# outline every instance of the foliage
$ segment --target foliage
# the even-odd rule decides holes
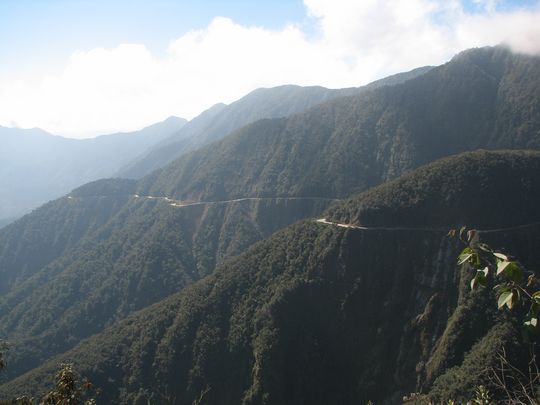
[[[271,88],[263,88],[255,90],[230,105],[217,104],[212,107],[186,124],[181,130],[155,146],[149,152],[132,162],[119,173],[123,177],[140,178],[166,165],[182,155],[223,138],[242,127],[258,120],[288,116],[300,112],[322,102],[359,92],[358,89],[328,89],[318,86],[304,87],[288,85]],[[419,71],[409,75],[396,75],[394,84],[423,72]],[[383,85],[373,83],[373,87]]]
[[[8,349],[8,343],[0,339],[0,370],[3,370],[6,366],[5,358],[4,357],[5,353]]]
[[[492,287],[496,294],[497,309],[519,310],[525,343],[530,345],[530,359],[525,367],[514,363],[507,354],[504,346],[500,347],[497,354],[498,364],[487,367],[483,373],[489,373],[490,382],[505,396],[510,403],[535,403],[539,396],[540,372],[536,360],[536,346],[534,341],[540,329],[538,318],[540,310],[540,291],[536,275],[532,272],[528,272],[516,259],[509,255],[493,249],[488,244],[481,242],[477,230],[462,227],[459,232],[454,229],[449,232],[449,236],[457,236],[466,246],[458,256],[458,265],[468,266],[474,273],[470,282],[471,291],[481,287]],[[493,353],[487,355],[493,357]]]
[[[182,208],[171,207],[166,201],[138,199],[118,200],[112,197],[75,197],[71,200],[65,199],[33,214],[41,220],[30,225],[22,222],[17,228],[18,235],[33,235],[27,245],[20,239],[20,254],[8,253],[0,258],[11,275],[22,274],[16,268],[29,268],[29,261],[46,259],[40,249],[47,250],[51,243],[50,235],[58,233],[69,240],[72,226],[81,234],[72,236],[77,242],[75,248],[65,245],[61,255],[48,263],[38,262],[34,268],[37,274],[16,285],[0,299],[0,331],[5,335],[18,334],[17,345],[10,358],[11,366],[6,374],[11,378],[36,366],[46,358],[70,348],[84,338],[101,331],[106,326],[125,317],[135,311],[157,302],[187,285],[211,273],[217,265],[275,231],[305,216],[318,215],[331,202],[327,201],[245,201],[236,203]],[[44,217],[58,213],[67,206],[73,210],[64,212],[65,218],[55,228]],[[97,231],[91,224],[92,218],[101,225]],[[5,235],[9,241],[17,241],[17,235]],[[103,221],[99,216],[98,209],[102,209]],[[26,253],[33,249],[37,256]],[[55,241],[62,246],[65,240]],[[110,205],[112,211],[104,211]],[[5,244],[6,253],[10,244]]]
[[[18,396],[15,399],[7,401],[0,401],[0,405],[91,405],[95,405],[96,401],[89,393],[94,390],[93,384],[86,380],[79,381],[80,377],[74,368],[73,364],[69,363],[62,363],[55,375],[55,384],[53,388],[44,395],[41,399],[37,400],[26,395]]]
[[[76,358],[85,374],[103,388],[108,402],[176,398],[190,404],[211,386],[204,399],[211,403],[346,403],[387,399],[404,390],[411,390],[429,381],[471,357],[473,344],[488,332],[469,305],[463,305],[459,287],[464,278],[440,258],[453,255],[455,247],[435,230],[369,230],[363,233],[312,223],[300,224],[276,235],[234,259],[229,258],[278,228],[321,209],[289,202],[265,208],[262,203],[241,210],[238,204],[173,209],[162,200],[118,199],[117,191],[130,183],[90,184],[77,199],[52,203],[48,208],[0,232],[1,273],[9,278],[8,292],[0,301],[0,326],[11,334],[21,336],[17,374],[44,364],[0,388],[4,392],[19,392],[17,383],[43,389],[43,377],[54,372],[55,364],[45,361],[58,352],[65,362]],[[220,142],[195,152],[137,183],[140,195],[160,195],[197,200],[252,196],[346,196],[392,178],[439,157],[474,148],[539,148],[537,96],[533,88],[539,74],[537,60],[498,48],[465,53],[448,64],[402,84],[326,103],[293,117],[259,121]],[[435,218],[439,205],[422,198],[421,190],[435,191],[435,177],[417,176],[407,203],[411,212],[396,204],[394,217]],[[536,173],[534,153],[496,154],[478,153],[458,159],[503,161],[511,167]],[[473,180],[462,170],[446,187],[466,187]],[[503,88],[530,95],[533,102],[510,103],[515,95],[498,91]],[[94,222],[93,204],[113,202],[112,207]],[[463,196],[459,203],[470,208],[473,196],[452,190],[452,196]],[[537,203],[524,208],[524,216],[537,214]],[[490,167],[480,174],[493,178],[501,172]],[[527,177],[523,190],[535,189],[534,178]],[[351,218],[357,207],[352,204],[343,213]],[[96,188],[110,197],[92,197]],[[444,223],[445,211],[439,210],[438,224]],[[382,206],[382,192],[373,206]],[[465,217],[452,216],[453,225]],[[491,341],[500,344],[500,332]],[[396,196],[404,193],[393,185]],[[516,139],[516,125],[522,130]]]
[[[92,390],[93,386],[89,381],[79,381],[79,377],[71,363],[62,363],[55,377],[55,387],[45,395],[41,402],[44,405],[77,405],[82,403],[85,405],[94,405],[96,401],[92,398],[82,400],[88,391]]]
[[[396,86],[383,87],[357,95],[339,98],[313,107],[303,113],[284,118],[264,119],[246,126],[224,139],[188,154],[142,180],[139,185],[139,194],[165,195],[179,199],[220,200],[248,196],[314,196],[343,198],[395,178],[422,165],[446,156],[477,149],[540,149],[540,107],[537,85],[540,80],[540,65],[537,58],[512,54],[509,50],[497,47],[475,50],[463,54],[446,64]],[[529,97],[519,97],[516,104],[515,93]],[[506,91],[499,91],[502,85]]]
[[[540,182],[535,174],[540,171],[540,153],[535,151],[475,151],[441,159],[426,165],[393,181],[386,182],[344,202],[327,212],[327,218],[335,222],[357,224],[369,227],[389,227],[446,228],[466,223],[479,229],[501,228],[536,222],[540,222],[540,212],[534,208],[540,205]],[[505,209],[515,204],[515,195],[526,195],[527,199],[522,204],[523,209],[517,210]],[[475,195],[474,199],[463,198],[463,195]],[[499,189],[502,183],[506,184],[504,193]]]
[[[537,334],[540,329],[538,318],[540,311],[540,290],[537,278],[533,272],[526,271],[520,263],[509,255],[493,249],[485,243],[480,242],[475,230],[468,230],[463,226],[459,231],[453,230],[449,231],[450,236],[459,235],[459,239],[467,245],[458,256],[458,265],[468,264],[472,270],[474,274],[470,284],[471,289],[474,290],[480,286],[487,286],[495,283],[494,287],[497,297],[497,306],[500,310],[505,307],[511,310],[521,305],[525,307],[526,314],[522,321],[524,328],[531,333]]]

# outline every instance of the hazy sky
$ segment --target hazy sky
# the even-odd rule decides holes
[[[519,52],[540,53],[540,0],[298,0],[212,0],[184,1],[146,0],[0,0],[0,126],[39,127],[56,134],[80,138],[119,131],[134,130],[174,115],[190,119],[217,102],[229,103],[258,87],[269,87],[283,84],[318,85],[329,87],[358,86],[387,75],[425,65],[441,64],[463,49],[506,42]]]

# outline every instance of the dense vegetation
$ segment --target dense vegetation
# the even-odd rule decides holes
[[[441,230],[365,230],[347,229],[308,221],[291,227],[256,245],[236,258],[227,261],[212,275],[163,301],[132,316],[41,367],[2,387],[3,395],[38,388],[45,375],[52,374],[58,361],[73,360],[79,370],[103,390],[101,400],[105,402],[138,403],[172,401],[189,404],[202,395],[207,403],[328,404],[362,403],[368,400],[397,402],[406,393],[433,388],[433,398],[461,398],[469,396],[476,385],[486,382],[481,370],[496,360],[497,349],[503,347],[519,354],[519,332],[492,304],[489,290],[469,292],[470,272],[456,267],[455,258],[462,247]],[[456,163],[475,161],[487,163],[486,178],[474,177],[460,179],[479,188],[484,180],[498,181],[501,188],[509,187],[514,177],[499,179],[500,161],[506,162],[509,175],[521,173],[521,153],[470,153],[434,164],[413,173],[396,191],[405,197],[417,191],[416,183],[427,177],[426,194],[417,201],[430,201],[411,207],[427,215],[438,207],[429,200],[439,198],[428,191],[440,180],[449,187],[456,181],[451,175]],[[540,238],[540,225],[480,233],[491,244],[512,250],[531,269],[540,264],[536,251]],[[510,206],[494,205],[487,215],[504,215],[509,209],[530,210],[535,197],[522,191],[540,188],[540,180],[533,178],[534,186],[523,183],[520,196]],[[460,193],[462,205],[466,207],[477,197],[469,193]],[[540,160],[540,154],[531,154],[527,160],[533,168]],[[385,201],[388,191],[382,187],[378,195]],[[369,197],[373,202],[378,194],[372,192]],[[461,220],[468,218],[466,210]]]
[[[349,230],[311,221],[293,226],[231,260],[251,245],[301,218],[320,216],[333,198],[348,196],[401,175],[425,163],[464,150],[508,148],[537,149],[540,145],[540,66],[538,58],[512,54],[502,47],[467,51],[446,64],[397,85],[377,86],[358,95],[331,100],[289,117],[261,120],[242,128],[226,138],[188,154],[139,181],[106,180],[88,184],[0,230],[0,337],[8,337],[12,344],[5,379],[10,379],[47,361],[45,365],[0,388],[2,394],[41,388],[46,374],[53,375],[60,354],[93,336],[59,358],[77,362],[77,368],[104,389],[103,401],[172,401],[191,403],[202,395],[211,403],[337,403],[385,399],[395,401],[404,393],[446,387],[443,395],[467,390],[481,378],[463,378],[476,369],[467,366],[476,357],[490,361],[478,340],[497,346],[515,339],[512,323],[501,323],[496,310],[476,319],[472,308],[489,302],[489,292],[468,293],[469,275],[454,270],[457,243],[446,238],[446,228],[464,223],[484,228],[521,225],[538,217],[538,152],[478,152],[443,160],[349,201],[325,214],[329,219],[384,228],[397,226],[422,229]],[[484,233],[499,247],[508,248],[535,269],[533,250],[538,246],[538,227],[527,226],[498,236],[498,232]],[[209,203],[179,207],[158,196]],[[220,106],[207,113],[213,122],[226,107]],[[259,196],[269,198],[226,202],[218,201]],[[289,197],[325,197],[329,199],[293,199]],[[443,377],[454,366],[455,377]],[[510,192],[498,196],[497,188]]]
[[[95,196],[96,189],[102,191],[108,182],[97,182],[75,191],[72,198],[66,198],[50,206],[64,212],[65,204],[81,217],[65,217],[70,221],[78,219],[84,235],[75,246],[62,240],[54,241],[47,235],[57,233],[68,239],[74,225],[68,222],[59,230],[44,221],[31,220],[31,227],[12,225],[15,232],[6,231],[5,236],[15,238],[18,231],[27,234],[39,226],[39,233],[32,233],[33,241],[21,240],[21,249],[2,256],[7,262],[5,268],[14,269],[23,267],[18,263],[26,263],[25,272],[12,271],[4,277],[8,280],[16,277],[6,288],[0,300],[0,332],[2,336],[10,336],[14,346],[7,375],[14,375],[33,367],[51,355],[71,347],[81,339],[93,334],[130,313],[160,300],[213,271],[214,267],[226,257],[239,253],[247,247],[278,229],[306,216],[315,215],[329,205],[329,201],[280,200],[244,201],[231,204],[217,204],[175,208],[163,200],[137,198],[127,195]],[[104,216],[107,212],[103,209],[99,213],[106,219],[97,230],[86,222],[99,218],[93,210],[105,205],[115,207],[120,200],[126,203],[112,215]],[[32,214],[37,217],[45,216],[58,225],[63,222],[51,216],[46,206]],[[32,262],[20,254],[26,251],[39,252],[42,248],[46,254],[36,255]],[[63,253],[58,251],[48,242],[57,243],[64,247]],[[93,209],[86,208],[89,203]]]
[[[494,149],[540,149],[540,58],[513,54],[504,48],[486,48],[463,52],[445,65],[430,70],[424,74],[398,85],[382,87],[356,96],[344,97],[314,107],[306,112],[286,118],[262,120],[244,128],[220,142],[209,146],[178,160],[143,180],[140,187],[141,194],[166,195],[181,199],[226,199],[245,196],[322,196],[342,198],[394,178],[421,165],[445,156],[479,148]]]
[[[125,166],[118,174],[123,177],[140,178],[156,169],[161,168],[180,156],[225,137],[235,130],[261,119],[283,117],[301,112],[313,106],[336,98],[354,94],[361,94],[368,90],[398,84],[427,72],[431,67],[423,67],[407,72],[394,75],[374,82],[360,88],[338,89],[328,89],[318,86],[304,87],[289,85],[266,89],[262,88],[254,91],[230,105],[217,104],[185,125],[179,132],[172,135],[153,147],[149,152]]]
[[[492,151],[479,151],[463,156],[454,156],[434,162],[396,180],[385,183],[343,203],[338,207],[329,211],[327,215],[330,221],[365,226],[443,228],[450,226],[458,227],[463,225],[480,229],[501,228],[512,225],[540,222],[540,212],[534,208],[540,206],[540,193],[536,178],[540,171],[539,160],[540,152],[532,151],[498,152]],[[500,207],[511,207],[523,194],[527,194],[527,206],[520,210],[510,208],[501,216]],[[475,195],[474,199],[464,200],[462,194]],[[444,172],[440,167],[447,168]]]

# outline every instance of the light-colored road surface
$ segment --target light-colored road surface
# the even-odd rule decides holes
[[[317,219],[316,222],[319,223],[327,225],[333,225],[338,227],[354,229],[368,229],[368,228],[360,226],[350,224],[346,224],[328,221],[326,218],[319,218],[321,219]]]
[[[228,200],[210,201],[185,201],[172,199],[168,197],[158,196],[143,196],[136,194],[130,196],[137,199],[160,200],[166,202],[173,207],[184,207],[200,205],[223,204],[246,201],[253,201],[304,200],[338,202],[342,199],[318,197],[248,197]],[[395,231],[425,231],[448,232],[448,227],[431,228],[413,227],[367,227],[351,224],[340,223],[328,220],[324,218],[313,220],[319,224],[333,226],[350,229],[376,231],[374,230]],[[532,226],[540,225],[539,221],[525,224],[502,228],[484,229],[477,229],[478,232],[488,233],[525,228]],[[81,198],[67,195],[67,199],[74,200]]]
[[[210,201],[185,201],[172,199],[168,197],[148,196],[141,196],[135,193],[134,198],[162,200],[166,202],[170,205],[174,207],[183,207],[199,205],[225,204],[230,203],[246,201],[277,201],[281,200],[285,201],[298,200],[327,201],[333,201],[337,202],[342,200],[337,199],[318,197],[248,197],[228,200]]]

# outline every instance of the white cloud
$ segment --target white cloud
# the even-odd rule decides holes
[[[206,29],[189,32],[171,43],[164,58],[153,55],[144,45],[124,44],[112,49],[97,49],[75,52],[60,75],[42,78],[0,78],[0,125],[38,126],[54,133],[80,137],[123,130],[137,129],[173,114],[190,118],[217,102],[231,102],[257,87],[268,87],[289,83],[335,87],[357,86],[386,75],[428,64],[441,64],[461,50],[475,46],[492,45],[505,42],[522,52],[540,53],[540,2],[534,9],[497,12],[497,0],[475,0],[483,11],[468,15],[459,0],[304,0],[312,23],[317,25],[317,35],[307,36],[301,26],[291,25],[279,30],[241,26],[226,18],[216,17]]]

